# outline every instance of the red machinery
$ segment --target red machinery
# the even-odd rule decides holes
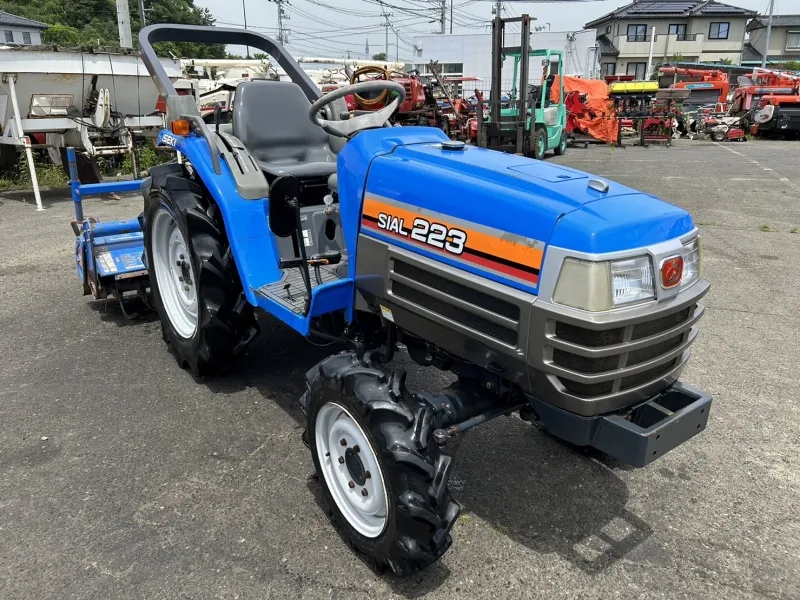
[[[787,73],[757,69],[750,75],[740,78],[740,85],[734,92],[731,113],[738,116],[745,117],[752,123],[751,133],[800,132],[800,77]]]
[[[371,66],[358,68],[351,76],[351,84],[375,79],[392,80],[404,86],[407,95],[395,114],[394,122],[401,125],[436,125],[437,105],[429,87],[417,76],[404,73],[392,72],[381,67]],[[355,108],[359,110],[378,110],[384,107],[388,100],[389,93],[385,91],[371,97],[354,95]]]
[[[660,75],[686,76],[688,80],[675,82],[668,87],[672,88],[690,90],[690,95],[683,101],[683,105],[687,110],[696,107],[713,104],[721,104],[721,109],[725,110],[730,89],[730,84],[728,74],[719,70],[690,69],[675,67],[660,67]]]

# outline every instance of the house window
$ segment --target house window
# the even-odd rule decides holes
[[[728,39],[729,29],[729,22],[711,22],[709,30],[709,39],[716,39],[721,40]]]
[[[627,41],[632,42],[642,42],[647,41],[647,25],[641,24],[642,25],[637,24],[635,25],[628,25],[627,32]]]
[[[604,63],[603,68],[603,76],[611,76],[615,75],[616,65],[615,61],[610,63]]]
[[[443,63],[442,66],[442,74],[459,74],[463,73],[463,63]]]
[[[646,62],[628,62],[627,65],[627,75],[633,75],[636,80],[644,80],[646,72],[647,64]]]
[[[669,24],[668,35],[676,35],[678,41],[686,41],[686,24]]]
[[[32,44],[31,37],[31,33],[29,32],[24,32],[22,33],[23,39],[23,44],[27,45],[31,45]]]
[[[606,27],[605,32],[606,34],[610,34],[612,29],[610,25]]]
[[[6,43],[13,43],[14,41],[13,31],[9,30],[4,30],[5,40]]]
[[[800,49],[800,31],[787,31],[787,49]]]

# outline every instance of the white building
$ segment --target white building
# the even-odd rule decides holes
[[[431,60],[438,61],[445,76],[479,77],[481,81],[474,83],[464,82],[464,94],[469,95],[473,87],[488,91],[491,77],[491,33],[479,34],[449,35],[425,35],[413,37],[414,55],[407,68],[417,68],[421,74],[429,73],[428,66]],[[587,78],[599,75],[599,57],[597,53],[595,29],[574,32],[532,32],[531,37],[531,48],[561,50],[564,57],[564,72],[569,75],[579,75]],[[505,60],[502,87],[505,92],[511,87],[513,61]],[[520,45],[519,33],[506,32],[505,46]],[[539,70],[533,62],[530,67],[530,83],[539,83]]]
[[[17,16],[0,10],[0,44],[32,45],[36,46],[41,45],[41,31],[49,27],[47,24],[33,20]]]

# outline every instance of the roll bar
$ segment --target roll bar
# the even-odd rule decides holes
[[[294,83],[298,85],[312,104],[323,94],[283,46],[272,38],[248,30],[202,26],[170,24],[154,24],[146,27],[139,32],[139,45],[142,59],[157,89],[167,102],[168,110],[171,103],[170,98],[178,95],[155,52],[152,44],[159,42],[185,42],[205,44],[243,45],[255,48],[266,53],[275,59]]]

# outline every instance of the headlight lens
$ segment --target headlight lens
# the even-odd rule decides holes
[[[553,299],[556,303],[591,312],[599,312],[653,300],[656,296],[656,286],[655,273],[650,255],[614,261],[593,262],[572,258],[565,259],[555,287]],[[684,269],[680,285],[681,289],[690,286],[702,277],[702,241],[697,237],[683,246]]]
[[[644,256],[626,260],[596,262],[586,261],[570,258],[565,259],[554,293],[554,301],[560,304],[592,312],[597,312],[648,300],[655,298],[653,270],[649,256]]]
[[[613,305],[617,307],[648,300],[655,298],[654,275],[651,261],[648,256],[636,257],[638,258],[611,262],[612,273]]]
[[[699,236],[683,247],[684,261],[684,269],[680,287],[686,287],[694,283],[702,277],[702,245]]]
[[[612,308],[611,299],[610,274],[610,262],[592,262],[567,257],[564,262],[556,286],[553,299],[557,303],[592,312],[604,311]]]

